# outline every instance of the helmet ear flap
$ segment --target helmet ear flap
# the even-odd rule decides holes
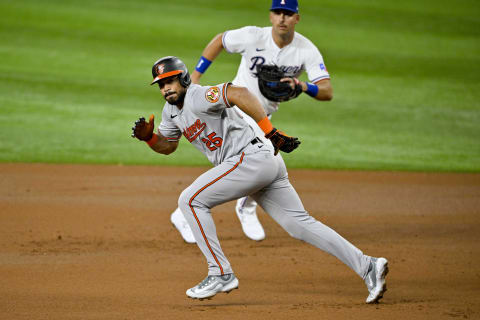
[[[191,78],[188,72],[189,71],[184,71],[180,76],[180,84],[184,87],[188,87],[191,83]]]

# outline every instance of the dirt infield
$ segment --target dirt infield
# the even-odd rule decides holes
[[[369,255],[388,257],[391,270],[387,278],[388,290],[380,304],[365,305],[367,291],[362,279],[335,258],[307,244],[291,238],[263,211],[259,215],[268,236],[263,242],[254,242],[244,237],[231,202],[213,209],[213,213],[222,246],[240,281],[239,289],[227,295],[221,294],[209,301],[194,301],[186,298],[185,290],[202,280],[208,269],[198,247],[184,243],[169,221],[170,212],[174,210],[178,196],[205,168],[169,168],[153,167],[2,164],[0,168],[0,319],[276,319],[480,319],[480,174],[443,174],[290,170],[291,179],[310,214],[334,229]]]

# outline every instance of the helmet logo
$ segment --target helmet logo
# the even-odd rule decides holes
[[[159,75],[163,73],[165,65],[163,64],[161,64],[157,66],[157,75]]]

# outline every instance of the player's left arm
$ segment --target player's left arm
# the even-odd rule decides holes
[[[280,81],[291,81],[292,89],[295,85],[296,80],[302,87],[302,92],[313,93],[317,93],[314,97],[311,93],[310,95],[317,100],[324,101],[329,101],[333,99],[333,89],[331,85],[330,79],[326,79],[320,80],[314,83],[309,83],[296,79],[288,78],[284,78]],[[315,86],[319,89],[312,88],[312,86]]]
[[[330,79],[324,79],[314,83],[318,88],[318,92],[316,96],[314,98],[318,100],[325,101],[329,101],[333,99],[333,88],[332,88]],[[309,90],[308,89],[307,85],[304,81],[305,87],[302,84],[302,88],[305,91]]]
[[[265,111],[257,97],[250,92],[247,88],[243,87],[237,86],[230,84],[227,89],[226,95],[229,103],[231,106],[235,105],[258,123],[258,122],[267,117]]]
[[[293,90],[296,84],[300,84],[302,88],[302,92],[304,92],[308,94],[317,100],[324,101],[329,101],[333,99],[333,89],[331,85],[330,79],[326,79],[320,80],[314,83],[304,82],[294,78],[287,77],[280,80],[282,81],[289,82]]]
[[[291,84],[299,83],[302,87],[302,91],[318,101],[329,101],[333,99],[333,90],[330,79],[329,73],[324,62],[323,57],[317,47],[312,42],[307,42],[307,47],[302,51],[303,59],[303,65],[310,81],[306,82],[293,78]]]
[[[270,139],[275,149],[275,156],[279,150],[289,153],[295,149],[301,144],[297,137],[291,137],[273,127],[257,97],[250,92],[247,88],[231,85],[229,85],[226,93],[228,104],[232,106],[235,105],[253,119],[254,119],[265,134],[266,138]]]

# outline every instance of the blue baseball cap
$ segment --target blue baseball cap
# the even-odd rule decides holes
[[[272,0],[272,5],[270,10],[278,10],[278,9],[291,11],[295,13],[298,13],[298,0]]]

